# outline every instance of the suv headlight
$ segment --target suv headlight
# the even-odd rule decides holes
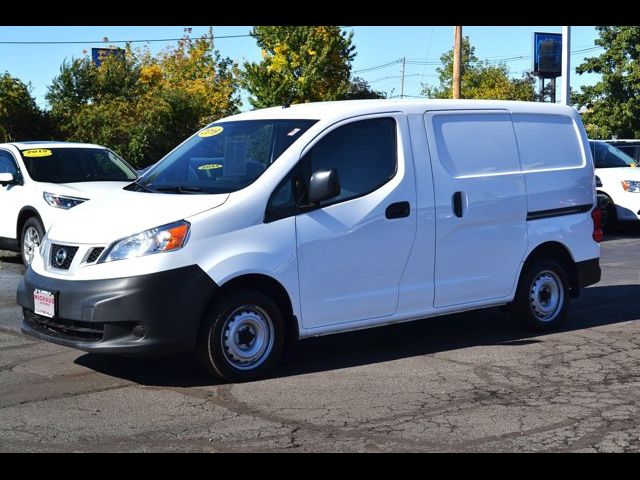
[[[89,199],[82,198],[59,195],[47,192],[43,192],[43,197],[47,203],[51,206],[64,209],[69,209],[78,205],[88,200]]]
[[[622,181],[621,182],[622,186],[625,191],[635,193],[640,193],[640,181],[624,180]]]
[[[185,220],[158,227],[133,235],[115,242],[109,249],[107,253],[98,263],[101,263],[144,256],[157,253],[171,251],[179,249],[186,243],[191,224]]]

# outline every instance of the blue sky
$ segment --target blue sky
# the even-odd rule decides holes
[[[83,51],[102,45],[99,41],[108,36],[110,43],[119,40],[159,39],[180,38],[185,26],[102,26],[20,27],[2,26],[0,30],[0,72],[6,71],[32,86],[32,92],[41,107],[46,107],[44,96],[51,81],[58,73],[63,60],[83,56]],[[416,96],[420,94],[422,83],[437,85],[436,70],[440,55],[452,47],[453,28],[449,26],[353,26],[344,30],[353,31],[357,54],[353,64],[354,72],[371,83],[374,88],[395,96],[400,94],[401,63],[395,63],[383,68],[371,68],[406,57],[405,95]],[[505,60],[512,76],[519,76],[526,70],[531,70],[532,32],[537,31],[561,33],[561,26],[465,26],[462,31],[476,48],[476,54],[480,59]],[[222,54],[238,61],[259,61],[260,51],[252,37],[216,39],[216,47]],[[597,35],[593,26],[572,27],[572,51],[593,47]],[[248,34],[251,28],[247,26],[214,26],[214,36]],[[577,90],[582,85],[595,83],[599,78],[595,74],[578,76],[574,74],[571,79],[571,87]],[[13,45],[1,43],[9,41],[73,41],[82,43],[51,45]],[[573,54],[571,60],[572,71],[587,56],[594,56],[602,50]],[[191,26],[193,36],[200,36],[208,31],[209,26]],[[147,45],[155,52],[165,48],[170,42],[154,42]],[[251,108],[243,95],[245,109]],[[561,85],[562,79],[558,79],[558,89]],[[426,66],[415,62],[427,62]]]

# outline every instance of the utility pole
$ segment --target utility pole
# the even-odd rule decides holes
[[[404,85],[405,73],[405,69],[406,57],[403,57],[402,60],[401,82],[401,91],[400,98],[403,98],[404,92]]]
[[[561,103],[565,105],[570,105],[570,42],[571,26],[562,26],[562,73],[563,83],[561,97]]]
[[[452,90],[454,99],[461,99],[461,74],[462,52],[462,26],[454,26],[454,46],[453,69],[453,81]]]

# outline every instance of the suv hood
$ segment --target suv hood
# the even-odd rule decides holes
[[[120,189],[70,209],[66,215],[53,225],[47,235],[50,240],[72,243],[107,244],[125,237],[159,226],[181,220],[221,205],[227,200],[229,194],[208,195],[192,194],[171,194],[136,192]]]
[[[63,195],[81,198],[92,199],[115,190],[119,190],[132,182],[128,182],[105,181],[103,182],[81,182],[61,184],[47,183],[43,182],[39,184],[43,192],[47,192],[58,195]]]

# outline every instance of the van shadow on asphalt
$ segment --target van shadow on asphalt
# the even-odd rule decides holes
[[[568,316],[561,328],[547,333],[533,333],[522,330],[512,321],[509,314],[497,308],[480,310],[371,329],[303,340],[267,378],[277,378],[293,376],[372,364],[477,346],[513,346],[544,342],[544,335],[573,331],[640,319],[640,284],[609,286],[593,286],[583,291],[579,299],[573,299]],[[192,356],[173,356],[154,359],[121,357],[86,354],[76,358],[76,363],[103,374],[125,379],[144,385],[183,387],[215,385],[222,383],[207,375]]]

